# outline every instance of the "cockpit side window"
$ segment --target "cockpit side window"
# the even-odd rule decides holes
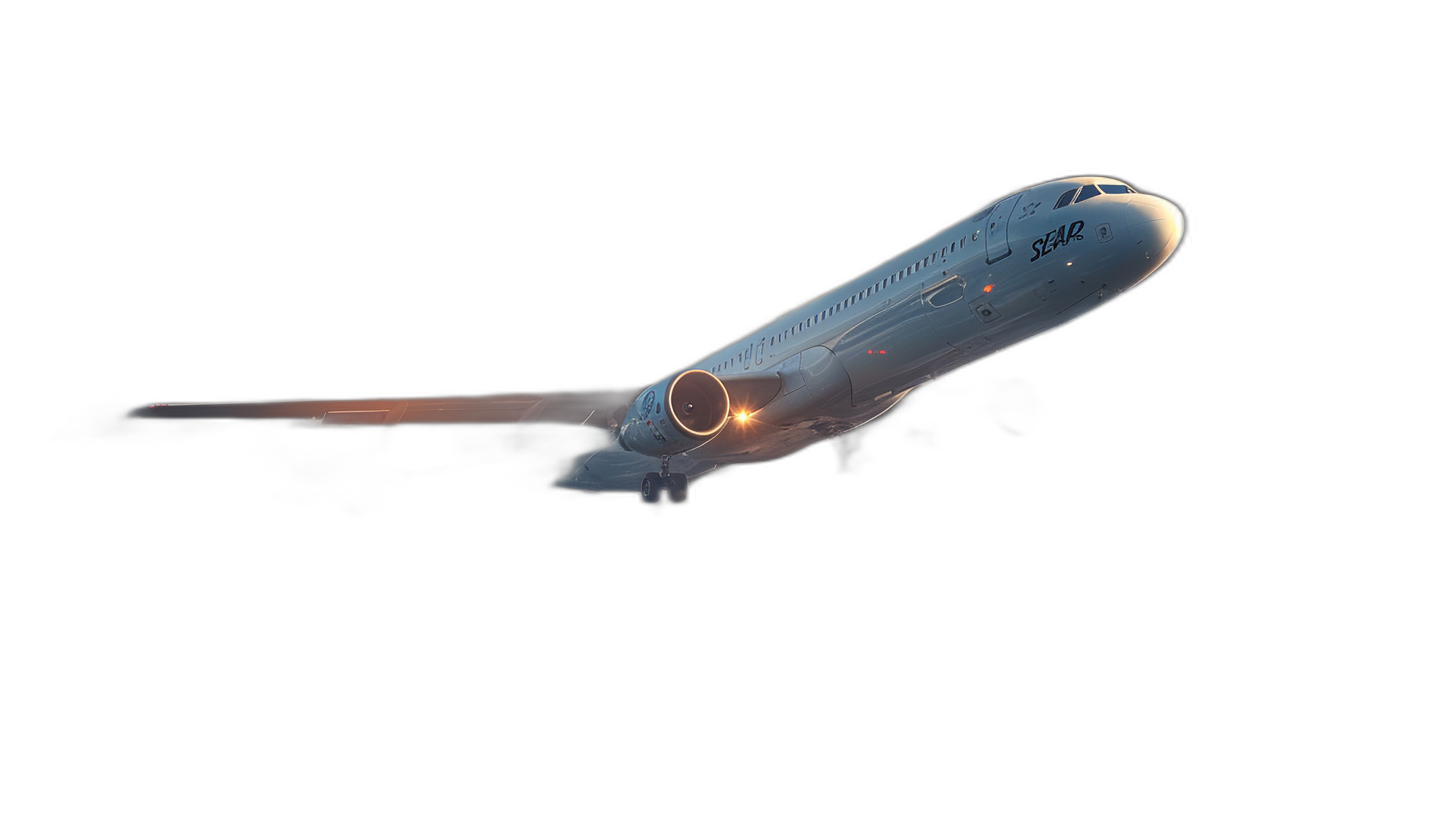
[[[1100,194],[1100,192],[1095,185],[1087,185],[1082,188],[1081,192],[1076,198],[1076,203],[1079,203]]]
[[[1110,194],[1130,194],[1132,191],[1128,186],[1119,184],[1099,184],[1098,186],[1103,193]]]
[[[1075,188],[1064,193],[1057,201],[1053,209],[1057,209],[1066,206],[1072,202],[1074,196],[1079,188]]]

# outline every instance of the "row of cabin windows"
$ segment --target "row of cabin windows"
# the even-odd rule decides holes
[[[954,241],[910,265],[900,269],[876,283],[813,316],[770,337],[767,345],[772,347],[834,315],[874,293],[878,293],[893,283],[914,274],[937,260],[943,260],[965,246],[966,239],[963,235],[958,241]],[[746,351],[713,367],[712,372],[717,373],[731,367],[743,366]]]

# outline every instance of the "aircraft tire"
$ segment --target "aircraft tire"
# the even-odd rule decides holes
[[[648,503],[655,503],[659,501],[661,496],[662,479],[660,475],[649,473],[643,479],[641,490],[642,499]]]
[[[687,478],[685,474],[677,473],[668,475],[667,484],[670,500],[675,503],[681,503],[687,499]]]

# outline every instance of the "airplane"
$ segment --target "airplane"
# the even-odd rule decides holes
[[[854,429],[894,408],[914,389],[957,368],[1082,315],[1147,278],[1171,256],[1183,236],[1183,216],[1177,205],[1110,177],[1069,177],[1034,185],[1004,197],[842,285],[798,307],[645,388],[619,392],[577,392],[424,398],[314,400],[250,403],[156,403],[133,410],[130,416],[152,418],[295,418],[342,424],[554,422],[602,428],[612,439],[604,449],[579,456],[557,486],[591,491],[638,490],[645,502],[657,502],[665,491],[674,503],[686,500],[688,482],[727,465],[773,460]]]

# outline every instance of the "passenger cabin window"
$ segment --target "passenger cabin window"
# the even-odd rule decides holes
[[[1088,185],[1083,187],[1081,192],[1077,197],[1075,203],[1079,203],[1100,194],[1100,192],[1095,185]]]
[[[1071,203],[1078,190],[1075,188],[1064,193],[1057,201],[1053,209],[1061,208]]]

